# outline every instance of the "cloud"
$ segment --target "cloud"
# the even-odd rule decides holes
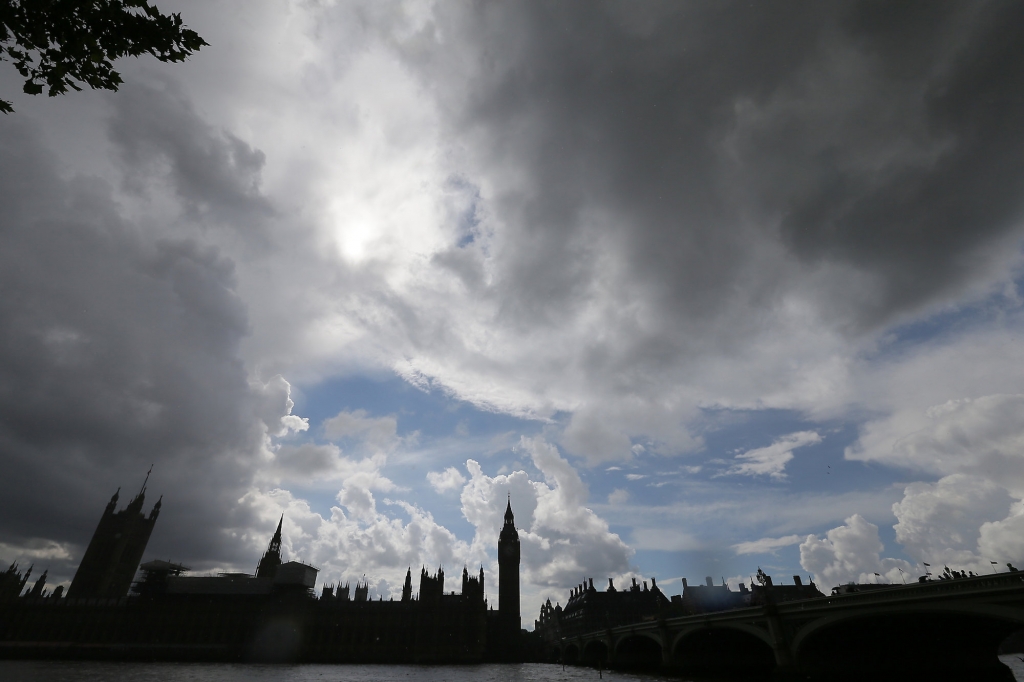
[[[1013,486],[1019,496],[1024,496],[1024,477],[1018,473],[1020,460],[1024,449],[1024,394],[998,395],[954,399],[920,410],[904,410],[886,419],[868,424],[858,443],[846,450],[846,458],[867,461],[879,461],[930,473],[947,474],[962,472],[986,476],[1005,485]]]
[[[400,442],[397,433],[397,419],[393,416],[377,417],[379,418],[368,417],[366,411],[361,409],[350,412],[343,411],[324,421],[324,434],[327,438],[336,439],[357,439],[372,449],[385,452],[392,450]]]
[[[0,287],[13,294],[0,301],[0,328],[6,329],[0,361],[0,444],[5,473],[0,489],[0,516],[7,519],[0,541],[27,549],[46,542],[68,547],[72,560],[53,566],[52,577],[69,576],[108,498],[120,486],[130,491],[155,464],[149,493],[166,495],[160,525],[149,550],[190,563],[199,560],[228,561],[242,549],[231,532],[249,525],[248,510],[236,506],[265,458],[267,434],[302,427],[291,415],[286,382],[253,383],[240,357],[241,344],[250,331],[246,306],[237,293],[235,262],[221,251],[198,241],[143,229],[127,220],[109,184],[95,177],[67,175],[42,144],[35,126],[15,118],[0,130],[0,199],[4,206]]]
[[[23,561],[58,562],[73,560],[72,548],[65,544],[61,544],[51,541],[38,539],[21,546],[12,546],[5,543],[0,543],[0,556],[19,559]],[[0,560],[1,565],[4,560]]]
[[[803,537],[796,535],[789,535],[784,537],[774,538],[762,538],[758,540],[739,543],[732,546],[737,555],[754,554],[773,552],[779,548],[801,543]]]
[[[264,548],[279,514],[284,514],[284,553],[288,558],[308,561],[321,568],[319,579],[322,583],[353,582],[367,578],[374,586],[374,592],[387,597],[399,597],[407,568],[417,570],[422,565],[433,567],[443,564],[450,574],[460,565],[482,562],[486,557],[474,552],[447,529],[435,522],[429,513],[414,505],[400,502],[389,502],[387,507],[401,510],[408,518],[408,522],[395,518],[377,508],[371,487],[351,479],[338,497],[339,505],[332,508],[326,517],[310,509],[309,504],[286,490],[252,491],[244,501],[258,512],[266,534],[252,537],[251,551],[256,557]]]
[[[323,567],[323,580],[355,580],[364,574],[387,595],[399,594],[407,566],[443,564],[448,570],[464,565],[484,564],[490,579],[488,589],[494,598],[497,565],[490,557],[494,555],[508,495],[510,494],[522,545],[522,580],[524,600],[536,601],[543,594],[555,594],[577,583],[582,574],[618,578],[628,573],[631,551],[619,537],[609,531],[607,523],[585,506],[587,491],[575,469],[545,440],[522,438],[520,444],[545,479],[533,482],[524,470],[488,478],[477,461],[467,460],[468,479],[454,467],[440,473],[432,472],[445,491],[461,485],[462,514],[476,529],[471,542],[462,541],[418,505],[400,500],[384,500],[385,507],[402,511],[409,521],[396,518],[381,508],[374,491],[394,490],[394,484],[382,474],[383,457],[349,463],[335,506],[326,517],[311,510],[308,502],[283,489],[249,492],[243,502],[257,512],[265,527],[270,529],[279,514],[285,513],[286,548],[290,556],[302,556]],[[252,537],[252,551],[261,550],[265,537]]]
[[[308,419],[292,414],[294,403],[291,399],[291,384],[278,373],[266,383],[251,381],[252,388],[264,399],[263,409],[264,413],[260,415],[270,436],[278,437],[297,432],[307,431],[309,427]]]
[[[528,2],[511,6],[440,6],[416,17],[391,14],[378,28],[393,39],[406,66],[435,95],[441,136],[459,141],[452,163],[479,198],[472,211],[478,222],[469,243],[454,241],[434,263],[457,263],[444,290],[465,295],[466,304],[440,326],[415,319],[417,344],[399,365],[404,376],[432,380],[466,399],[518,414],[571,414],[560,443],[591,463],[631,458],[634,438],[651,439],[654,451],[672,455],[700,449],[700,440],[686,428],[702,405],[817,409],[844,399],[855,359],[887,324],[922,314],[1005,276],[1016,261],[1024,128],[997,102],[1023,66],[1012,24],[1019,10],[993,5],[975,12],[952,7],[888,22],[871,10],[847,5],[787,10],[655,5],[641,12],[571,3],[555,9]],[[997,173],[986,160],[991,153],[1011,170]],[[994,103],[979,109],[972,104],[979,95]],[[737,40],[709,39],[721,30]]]
[[[532,481],[524,470],[493,477],[486,476],[477,461],[469,460],[466,465],[470,475],[461,495],[463,515],[475,528],[473,545],[482,551],[495,546],[505,507],[506,495],[510,494],[522,546],[522,573],[524,601],[535,601],[545,596],[556,596],[563,590],[578,583],[583,575],[617,577],[630,571],[631,550],[618,535],[609,531],[607,522],[586,506],[588,491],[576,471],[554,446],[542,439],[522,437],[520,447],[530,455],[532,463],[543,476],[544,481]]]
[[[215,129],[197,114],[189,98],[174,81],[166,78],[148,82],[134,82],[120,90],[117,106],[109,123],[109,137],[120,153],[127,172],[125,182],[129,189],[141,192],[147,190],[146,183],[164,182],[172,188],[189,219],[237,229],[244,227],[250,231],[250,239],[264,227],[262,220],[274,214],[271,204],[261,191],[262,171],[266,161],[265,154],[228,131]]]
[[[994,394],[971,398],[958,398],[926,407],[907,407],[866,425],[858,441],[845,452],[848,459],[880,462],[943,476],[934,482],[915,482],[905,487],[903,499],[894,504],[896,539],[911,557],[936,565],[947,564],[954,568],[988,572],[991,561],[1018,561],[1023,547],[1013,539],[1013,530],[1017,528],[1024,485],[1019,468],[1023,438],[1021,423],[1024,401],[1019,394]],[[959,363],[949,362],[949,353],[966,351],[960,347],[943,348],[928,364],[944,359],[955,368]],[[972,366],[975,375],[991,371],[983,361]],[[987,340],[982,339],[980,353],[992,356]],[[928,365],[910,371],[923,371]]]
[[[787,463],[793,458],[793,450],[800,447],[820,443],[822,439],[820,435],[812,430],[794,433],[781,437],[770,445],[762,448],[755,449],[736,455],[735,459],[741,461],[731,466],[724,474],[756,476],[761,475],[768,475],[772,478],[778,480],[784,479],[786,475],[784,471]]]
[[[608,504],[613,505],[620,505],[626,503],[630,498],[630,492],[624,489],[618,488],[612,491],[608,496]]]
[[[878,526],[867,521],[858,514],[853,514],[843,525],[828,531],[824,539],[810,534],[800,545],[800,565],[804,570],[812,573],[816,582],[828,587],[851,582],[864,583],[887,582],[903,582],[899,568],[909,575],[913,567],[904,560],[880,557],[884,548],[878,534]],[[879,580],[875,573],[880,573],[883,579]]]
[[[1021,531],[1024,530],[1024,506],[1019,500],[1012,505],[1010,515],[1001,520],[983,522],[979,530],[978,551],[981,558],[981,566],[977,570],[981,572],[991,566],[990,562],[995,561],[1000,564],[1000,568],[1007,563],[1011,562],[1024,563],[1024,536]]]
[[[993,520],[1003,519],[1010,511],[1011,497],[1005,489],[981,477],[962,474],[954,474],[943,478],[933,484],[920,482],[906,486],[903,499],[892,507],[898,521],[895,527],[896,539],[910,556],[933,565],[948,564],[957,569],[968,568],[977,571],[988,569],[988,559],[978,555],[978,545],[982,526]],[[1000,535],[1001,526],[1013,526],[1013,521],[1000,524],[989,524],[987,539],[989,543]]]
[[[638,550],[650,550],[675,552],[701,549],[705,548],[705,542],[690,533],[672,528],[635,528],[631,537],[631,548]]]
[[[431,486],[439,493],[443,493],[461,488],[465,484],[468,479],[455,467],[449,467],[442,472],[428,472],[426,477]]]

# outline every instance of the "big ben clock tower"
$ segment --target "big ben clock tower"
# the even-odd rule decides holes
[[[521,627],[519,570],[520,562],[520,540],[514,524],[514,519],[509,496],[508,505],[504,515],[504,524],[498,538],[499,589],[498,610],[507,635],[517,641]]]

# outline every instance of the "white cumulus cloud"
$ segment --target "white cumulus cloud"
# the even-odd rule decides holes
[[[754,476],[761,475],[767,475],[774,479],[782,479],[786,477],[785,468],[788,462],[794,458],[793,449],[821,442],[822,438],[816,431],[803,431],[786,435],[778,439],[770,445],[765,447],[749,450],[736,456],[737,463],[733,464],[725,473],[729,474]]]
[[[482,549],[495,547],[509,493],[522,545],[522,572],[524,600],[561,596],[561,591],[579,582],[582,577],[619,577],[629,573],[632,551],[617,534],[610,532],[607,522],[586,506],[588,494],[587,488],[572,465],[558,453],[557,448],[543,439],[522,437],[518,446],[530,455],[533,464],[542,474],[544,481],[534,481],[523,471],[489,477],[475,460],[466,461],[470,477],[462,493],[463,514],[476,528],[473,545]]]
[[[978,548],[982,526],[989,522],[1005,519],[1010,511],[1012,499],[1004,488],[982,477],[963,474],[953,474],[933,483],[916,482],[906,487],[903,499],[892,507],[898,521],[895,526],[896,538],[910,556],[933,565],[946,564],[958,570],[968,569],[980,572],[989,568],[988,558],[980,556]],[[991,546],[996,538],[1004,534],[1000,531],[1017,525],[1012,521],[1005,521],[1000,525],[988,525],[988,541]],[[1020,545],[1012,542],[1006,549]]]
[[[752,554],[771,552],[780,548],[800,543],[803,538],[798,535],[789,535],[784,537],[774,538],[762,538],[758,540],[744,542],[732,545],[737,555]]]
[[[823,539],[809,534],[800,546],[800,564],[803,569],[813,574],[815,579],[825,589],[849,582],[867,583],[882,582],[902,582],[901,569],[909,576],[912,568],[910,564],[903,560],[880,557],[884,547],[878,535],[878,526],[869,522],[857,513],[845,520],[844,525],[829,530]]]
[[[456,467],[449,467],[441,472],[428,472],[426,476],[427,480],[430,484],[437,492],[442,493],[454,490],[460,488],[466,483],[467,479]]]

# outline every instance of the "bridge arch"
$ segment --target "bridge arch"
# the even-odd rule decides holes
[[[671,654],[672,665],[692,674],[705,675],[725,674],[730,675],[756,675],[769,673],[775,668],[776,659],[769,634],[756,626],[740,623],[729,623],[720,625],[688,628],[677,634],[673,640]]]
[[[623,634],[615,643],[614,655],[611,662],[615,667],[636,668],[655,668],[660,667],[662,660],[662,645],[660,639],[654,633],[640,632]]]
[[[710,629],[719,630],[730,629],[739,631],[747,634],[761,641],[770,648],[772,645],[771,635],[764,629],[748,623],[734,622],[718,623],[713,625],[705,623],[684,628],[674,634],[671,643],[671,648],[674,651],[681,641],[697,632]]]
[[[1005,673],[1005,667],[997,660],[998,645],[1004,638],[1024,625],[1024,615],[1016,610],[989,604],[948,603],[934,605],[907,605],[885,610],[859,609],[852,612],[830,614],[807,623],[797,629],[790,643],[791,649],[801,669],[813,674],[829,669],[844,669],[849,674],[868,677],[883,672],[891,676],[904,673],[916,676],[934,674],[950,678],[969,679],[986,671]]]
[[[595,639],[588,642],[585,646],[583,650],[582,662],[587,665],[607,667],[610,660],[608,643],[599,639]]]

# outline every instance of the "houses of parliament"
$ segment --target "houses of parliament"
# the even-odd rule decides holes
[[[23,572],[14,564],[0,574],[0,656],[47,658],[102,658],[148,660],[457,663],[522,660],[524,655],[519,596],[520,543],[509,498],[498,542],[498,606],[489,610],[485,595],[483,567],[475,575],[463,568],[460,593],[445,590],[445,574],[442,566],[432,573],[422,567],[416,587],[410,566],[399,600],[370,600],[368,584],[323,585],[320,595],[313,593],[318,569],[298,561],[281,561],[282,523],[278,526],[253,573],[222,573],[215,576],[189,576],[187,567],[163,560],[141,561],[160,511],[160,500],[145,514],[145,483],[139,493],[118,511],[119,490],[107,504],[66,595],[60,585],[48,594],[45,573],[30,584],[32,567]]]

